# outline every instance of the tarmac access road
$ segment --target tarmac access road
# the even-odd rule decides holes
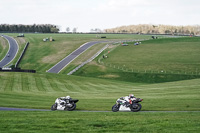
[[[18,108],[3,107],[0,107],[0,111],[52,111],[49,109],[50,110],[46,109],[32,109]],[[161,112],[165,113],[169,113],[184,112],[200,112],[200,111],[138,111],[140,112],[144,112],[149,113],[147,112],[152,113]],[[76,112],[113,112],[111,111],[96,111],[82,110],[73,110]],[[130,111],[118,111],[121,112],[132,112]]]
[[[0,68],[2,68],[11,62],[15,57],[17,53],[19,48],[17,43],[15,39],[11,37],[4,35],[1,36],[3,37],[8,41],[9,45],[9,49],[6,55],[0,62]]]
[[[47,72],[52,73],[58,73],[63,69],[71,62],[75,59],[82,53],[92,46],[99,43],[104,43],[109,41],[95,41],[93,42],[89,42],[84,44],[70,54],[62,60],[59,62],[54,66],[47,71]]]

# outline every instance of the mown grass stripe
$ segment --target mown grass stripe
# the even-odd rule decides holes
[[[65,82],[64,85],[65,85],[65,89],[66,87],[69,92],[74,92],[73,86],[68,82],[69,83]]]
[[[81,91],[80,87],[73,82],[74,81],[67,80],[65,83],[66,86],[67,84],[67,89],[70,90],[72,91],[70,92],[81,92]],[[69,86],[71,87],[68,87]]]
[[[8,91],[12,91],[13,87],[14,78],[14,74],[13,73],[9,73],[11,74],[6,78],[6,82],[5,89],[3,90]]]
[[[105,88],[101,86],[103,85],[101,84],[96,84],[88,82],[84,84],[92,89],[89,90],[94,91],[101,91],[105,90]]]
[[[66,87],[64,83],[59,80],[55,80],[57,81],[54,83],[56,83],[59,90],[60,91],[69,91]]]
[[[35,76],[36,85],[39,91],[46,91],[43,85],[41,77],[37,76],[36,78]]]
[[[42,77],[39,79],[41,79],[43,86],[44,90],[46,90],[48,92],[56,91],[51,87],[51,85],[49,81],[46,77]]]
[[[28,90],[32,92],[33,91],[39,91],[37,87],[34,74],[30,74],[26,76],[28,76],[28,81],[29,85],[28,83],[30,89]]]
[[[22,91],[22,84],[21,77],[21,73],[14,73],[14,80],[13,87],[13,91],[20,92]]]
[[[80,81],[74,80],[73,79],[72,84],[73,82],[75,89],[76,87],[79,92],[91,92],[92,91],[91,87],[86,86],[85,88],[84,84],[85,86],[85,83]]]
[[[23,92],[28,91],[29,91],[29,87],[28,83],[29,85],[28,80],[28,75],[29,74],[25,73],[23,74],[22,75],[22,91],[25,91]]]
[[[49,78],[48,76],[47,80],[48,78],[49,86],[51,86],[52,90],[52,91],[61,92],[62,92],[62,90],[59,85],[60,83],[60,81],[56,78]]]
[[[47,80],[48,80],[49,84],[54,91],[58,90],[57,89],[57,85],[53,82],[53,78],[49,77],[51,76],[46,76]]]
[[[86,83],[81,86],[85,92],[86,91],[90,92],[93,91],[97,91],[97,89],[91,86],[90,86]]]
[[[4,87],[5,83],[4,77],[1,75],[4,73],[0,73],[0,91],[4,91]]]
[[[73,81],[74,84],[78,86],[79,86],[79,90],[87,92],[90,92],[94,90],[93,88],[87,85],[86,84],[86,83],[78,81]]]

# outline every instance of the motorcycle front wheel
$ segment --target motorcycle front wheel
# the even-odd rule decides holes
[[[134,103],[131,108],[132,113],[133,112],[137,112],[141,110],[142,106],[142,105],[138,103]]]
[[[119,108],[117,104],[116,104],[112,107],[112,111],[115,112],[119,111]]]
[[[70,107],[66,107],[64,110],[72,111],[75,110],[76,106],[76,104],[75,103],[71,104],[74,106]]]
[[[51,106],[51,110],[53,111],[57,110],[57,104],[56,103]]]

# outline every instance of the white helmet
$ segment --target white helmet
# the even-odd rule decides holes
[[[133,94],[129,94],[129,98],[133,98],[135,96]]]
[[[66,96],[66,99],[70,99],[70,96]]]

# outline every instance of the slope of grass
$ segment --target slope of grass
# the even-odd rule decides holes
[[[144,84],[124,82],[108,80],[104,80],[93,78],[87,78],[83,77],[62,75],[52,74],[40,74],[18,73],[0,73],[0,96],[0,106],[11,107],[36,108],[40,108],[49,109],[54,102],[55,99],[62,96],[69,95],[80,100],[77,104],[77,110],[111,110],[111,108],[119,97],[128,95],[130,93],[134,93],[136,97],[140,97],[144,99],[142,103],[143,107],[142,110],[200,110],[200,106],[199,99],[200,101],[199,84],[200,80],[198,79],[175,82],[168,83],[152,84]]]
[[[102,39],[98,37],[96,37],[96,34],[25,34],[25,37],[26,41],[30,42],[30,44],[24,57],[21,62],[19,66],[22,68],[29,69],[34,69],[38,71],[36,72],[45,72],[58,62],[61,60],[73,51],[83,44],[90,41],[103,40],[127,40],[145,38],[150,38],[150,36],[137,35],[129,34],[101,34],[101,36],[106,36],[107,38]],[[45,38],[49,38],[51,37],[56,41],[52,42],[48,42],[50,41],[45,42],[41,41]],[[18,35],[16,34],[7,34],[7,35],[16,37]]]
[[[184,80],[188,78],[182,78],[181,81],[161,83],[156,83],[152,84],[154,79],[165,79],[165,75],[143,75],[141,78],[141,73],[129,73],[93,62],[83,68],[79,74],[93,76],[98,78],[75,76],[68,76],[64,74],[57,74],[41,73],[55,64],[57,60],[61,59],[75,49],[80,46],[83,42],[97,39],[92,35],[77,35],[43,34],[26,34],[26,39],[30,41],[32,45],[28,49],[26,55],[21,64],[22,68],[37,69],[40,73],[35,74],[27,73],[16,73],[0,72],[0,107],[36,108],[39,109],[49,109],[57,97],[69,95],[73,98],[81,100],[77,104],[77,110],[103,110],[110,111],[115,102],[119,97],[128,95],[130,93],[134,93],[136,97],[143,98],[142,107],[143,111],[157,110],[180,111],[200,111],[200,96],[199,85],[200,79]],[[99,112],[67,112],[63,111],[46,112],[32,111],[28,112],[24,111],[20,112],[14,111],[0,111],[0,128],[1,132],[76,132],[162,132],[199,132],[200,116],[199,112],[156,113],[139,112],[137,113],[120,112],[116,113],[110,112],[105,113]],[[168,39],[170,40],[158,40],[146,41],[143,45],[158,45],[161,43],[170,43],[174,42],[180,43],[180,40]],[[106,35],[108,39],[129,39],[137,37],[130,35]],[[139,75],[136,83],[126,82],[131,74]],[[51,36],[57,41],[53,42],[42,42],[42,38]],[[116,49],[109,53],[109,57],[104,61],[109,61],[110,57],[119,49]],[[144,76],[148,80],[153,81],[139,83]],[[124,81],[113,80],[122,76]],[[184,42],[194,43],[190,40]],[[133,63],[125,61],[128,65]],[[80,58],[77,62],[84,60]],[[191,58],[197,55],[190,55]],[[130,51],[126,49],[121,51]],[[108,79],[101,79],[99,78],[110,78]],[[78,64],[75,60],[74,64]],[[173,75],[169,79],[174,78]],[[145,44],[147,42],[150,44]]]
[[[115,79],[120,80],[134,82],[156,83],[157,82],[167,82],[181,80],[199,78],[200,74],[200,64],[199,60],[200,54],[200,46],[199,44],[200,38],[196,37],[197,38],[171,38],[152,40],[144,41],[138,46],[133,45],[133,43],[129,43],[129,46],[123,46],[119,45],[119,46],[113,49],[108,49],[102,54],[107,54],[108,58],[103,59],[101,54],[94,62],[88,64],[75,73],[75,75],[95,77]],[[99,62],[100,59],[100,65],[95,62]]]
[[[199,41],[200,43],[200,39],[199,37],[197,38],[177,38],[163,39],[144,41],[141,45],[135,46],[132,44],[126,47],[121,46],[110,52],[108,56],[110,57],[105,60],[101,60],[105,63],[114,64],[112,65],[123,67],[130,70],[132,69],[135,70],[141,70],[139,71],[148,70],[161,71],[161,70],[165,71],[180,72],[184,73],[185,72],[196,72],[200,67],[200,63],[199,59],[200,55],[200,48]]]
[[[8,51],[9,47],[8,42],[6,41],[7,40],[2,37],[0,37],[0,61],[5,57]]]
[[[70,53],[84,43],[87,42],[87,39],[78,38],[64,35],[56,34],[29,34],[25,37],[30,41],[30,44],[26,54],[21,63],[20,66],[24,68],[34,69],[38,71],[44,72],[49,69],[54,65],[61,60]],[[43,42],[42,39],[47,37],[54,37],[52,38],[56,40],[53,42]]]

